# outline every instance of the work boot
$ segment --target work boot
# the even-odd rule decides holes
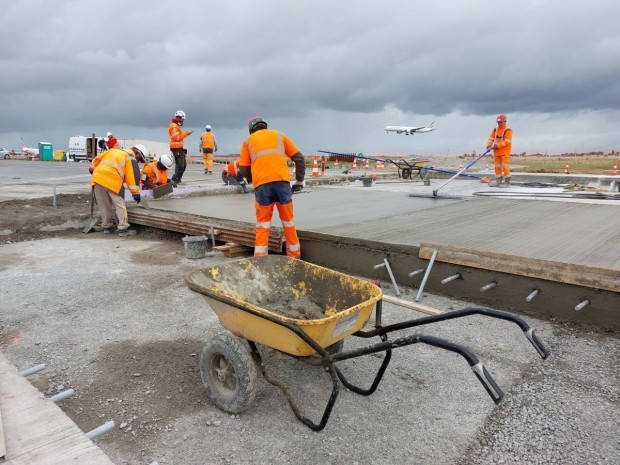
[[[500,186],[502,183],[503,178],[501,175],[500,177],[496,177],[495,180],[489,183],[489,187],[500,187]]]
[[[137,232],[138,231],[127,228],[128,229],[120,230],[119,229],[118,235],[119,237],[123,237],[132,236],[137,234]]]
[[[204,170],[204,174],[209,174],[209,171],[208,170]]]
[[[511,177],[507,177],[505,179],[504,177],[503,183],[498,187],[509,188],[511,185]]]
[[[105,227],[107,228],[103,228],[103,233],[106,234],[111,234],[112,230],[112,228],[110,227]]]

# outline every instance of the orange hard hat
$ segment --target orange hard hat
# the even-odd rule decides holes
[[[497,116],[497,122],[506,122],[507,120],[507,118],[505,114],[501,114]]]

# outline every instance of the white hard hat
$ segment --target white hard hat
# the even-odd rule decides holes
[[[180,110],[176,112],[174,116],[176,117],[180,117],[184,119],[186,118],[185,112]]]
[[[141,144],[137,144],[133,146],[132,145],[132,149],[135,149],[141,152],[145,161],[149,156],[149,152],[147,148],[143,145]]]
[[[106,134],[106,138],[108,138],[112,136],[113,134],[111,132],[107,132]]]
[[[211,126],[210,125],[206,125],[205,128],[208,132],[209,131],[211,130]]]
[[[173,165],[173,161],[171,156],[167,154],[160,155],[159,162],[168,169]]]

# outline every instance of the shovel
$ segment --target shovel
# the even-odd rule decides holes
[[[83,232],[84,233],[89,233],[94,227],[99,220],[99,217],[95,217],[94,214],[94,206],[96,201],[95,199],[94,188],[92,188],[91,191],[91,197],[90,220],[88,224],[84,227]]]

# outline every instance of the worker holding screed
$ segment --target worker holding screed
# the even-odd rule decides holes
[[[159,160],[155,160],[143,167],[140,178],[140,183],[143,190],[151,190],[158,186],[161,186],[171,182],[175,185],[168,177],[168,169],[173,165],[173,161],[171,155],[164,154],[160,156]]]
[[[305,173],[305,162],[303,156],[293,142],[284,133],[268,128],[267,123],[259,116],[253,116],[248,122],[249,137],[241,144],[239,168],[241,176],[245,178],[254,185],[255,193],[256,223],[256,230],[254,256],[264,256],[268,254],[268,242],[274,206],[278,209],[279,216],[283,226],[287,247],[286,253],[290,257],[299,259],[301,255],[300,246],[294,222],[292,193],[302,190]],[[291,187],[291,178],[287,162],[290,158],[295,164],[296,181]]]
[[[226,167],[222,169],[222,179],[226,185],[238,185],[242,187],[244,193],[248,193],[250,192],[246,181],[240,172],[239,160],[235,160],[231,162]]]
[[[507,119],[506,114],[500,114],[497,118],[498,127],[493,129],[487,142],[487,149],[492,149],[494,152],[494,158],[495,180],[488,185],[491,187],[510,187],[511,183],[511,173],[509,168],[513,133],[512,129],[508,128],[506,123]]]

